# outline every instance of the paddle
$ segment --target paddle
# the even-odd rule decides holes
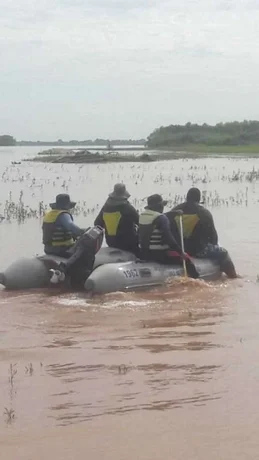
[[[184,248],[184,241],[183,228],[182,215],[180,215],[179,218],[180,227],[180,231],[181,247],[183,255],[185,253]],[[187,272],[186,261],[184,257],[183,256],[182,262],[183,260],[183,264],[184,276],[186,277],[188,276]]]
[[[186,260],[183,255],[182,261],[183,261],[184,278],[189,276],[195,279],[199,278],[199,274],[194,264],[189,258]],[[181,245],[182,253],[185,254],[184,245],[184,239],[183,226],[182,215],[180,214],[179,216],[180,232]],[[187,271],[187,267],[188,265],[188,269]]]

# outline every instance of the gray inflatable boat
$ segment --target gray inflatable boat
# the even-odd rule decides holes
[[[44,255],[31,258],[22,258],[14,262],[2,273],[0,273],[0,283],[9,290],[19,290],[49,287],[51,274],[49,270],[52,269],[56,269],[58,265],[61,261],[66,261],[63,258],[51,255]],[[105,247],[107,248],[101,248],[95,259],[94,269],[101,265],[108,264],[119,263],[136,260],[136,256],[131,253],[117,249]]]
[[[170,266],[151,262],[146,262],[138,260],[132,253],[113,248],[101,248],[96,257],[93,272],[86,281],[84,286],[86,291],[93,294],[101,294],[118,291],[125,291],[141,289],[147,289],[153,286],[163,285],[168,278],[183,276],[183,268],[179,265]],[[66,260],[56,256],[43,255],[32,258],[22,258],[13,263],[2,273],[0,273],[0,283],[9,290],[21,290],[50,287],[50,269],[56,269],[59,262]],[[218,264],[207,259],[192,259],[199,274],[201,279],[208,280],[214,280],[219,278],[221,274]]]
[[[164,284],[169,279],[173,277],[178,277],[184,275],[183,267],[179,265],[172,266],[159,264],[154,262],[147,262],[136,260],[122,263],[107,264],[97,267],[86,281],[84,286],[86,291],[95,294],[103,294],[118,291],[132,291],[140,289],[146,289]],[[193,258],[192,260],[201,279],[209,281],[219,279],[221,275],[220,267],[217,263],[207,259],[197,259]]]

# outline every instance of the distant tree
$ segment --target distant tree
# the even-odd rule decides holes
[[[78,141],[76,140],[70,140],[68,143],[71,145],[78,145]]]
[[[12,136],[8,135],[1,135],[0,138],[0,146],[12,146],[16,145],[16,141]]]
[[[245,120],[242,122],[235,122],[219,123],[214,126],[208,125],[205,123],[200,125],[189,122],[184,125],[170,125],[166,127],[161,127],[154,130],[147,138],[147,145],[149,148],[164,147],[171,147],[183,145],[190,143],[194,144],[215,145],[242,145],[254,143],[259,143],[259,121],[251,121]]]

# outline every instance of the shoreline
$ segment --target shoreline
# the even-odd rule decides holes
[[[115,150],[115,152],[108,151],[105,153],[101,153],[97,152],[93,153],[88,150],[79,150],[73,149],[62,152],[60,150],[56,152],[54,150],[47,152],[39,152],[36,157],[23,160],[23,161],[27,161],[47,163],[61,163],[84,164],[98,163],[125,162],[151,162],[156,160],[155,156],[145,153],[139,156],[132,154],[118,154]]]
[[[228,149],[221,147],[216,149],[212,147],[210,149],[203,147],[204,151],[197,145],[195,150],[192,144],[183,148],[165,149],[141,149],[143,153],[139,155],[132,153],[127,153],[127,149],[122,149],[126,154],[119,153],[120,148],[116,151],[90,151],[93,149],[60,149],[54,148],[44,151],[39,152],[35,157],[22,160],[24,161],[50,163],[90,164],[111,163],[124,163],[128,162],[137,163],[145,163],[161,161],[181,159],[210,158],[259,158],[259,145],[250,146],[250,151],[244,151],[243,147],[239,145],[239,150],[228,145]],[[140,151],[140,149],[136,149],[131,148],[130,151]]]
[[[183,145],[165,147],[161,146],[155,147],[151,149],[151,147],[148,148],[148,151],[153,150],[158,152],[162,151],[168,153],[180,153],[188,155],[190,154],[207,155],[216,154],[223,155],[227,155],[231,154],[236,155],[247,155],[251,154],[259,156],[259,144],[239,145],[211,145],[211,146],[203,144],[187,144]]]

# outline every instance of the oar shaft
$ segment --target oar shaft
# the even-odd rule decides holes
[[[183,226],[182,215],[179,216],[180,227],[180,231],[181,245],[182,252],[183,254],[185,253],[184,246],[184,241]],[[183,259],[183,265],[184,275],[185,277],[189,276],[187,274],[186,262],[184,258]]]

